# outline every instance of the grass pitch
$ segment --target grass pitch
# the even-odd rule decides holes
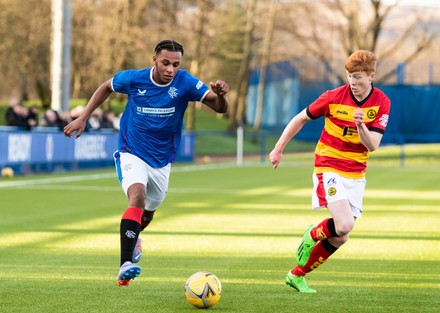
[[[185,300],[184,285],[188,277],[197,271],[206,270],[215,273],[223,283],[223,297],[211,311],[221,312],[434,312],[440,308],[440,194],[438,185],[439,167],[402,168],[370,166],[364,204],[364,217],[358,221],[349,242],[319,268],[309,275],[309,285],[319,291],[315,295],[297,293],[283,282],[286,274],[294,265],[294,252],[305,227],[328,216],[326,211],[310,211],[311,174],[312,166],[285,163],[275,172],[270,166],[250,165],[238,168],[231,165],[178,165],[173,168],[168,196],[147,231],[141,234],[144,241],[144,254],[140,264],[143,273],[128,287],[118,287],[116,280],[119,262],[119,220],[126,206],[125,197],[112,170],[88,171],[65,174],[43,175],[0,180],[0,312],[197,312]]]

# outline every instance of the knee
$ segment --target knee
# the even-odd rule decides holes
[[[144,186],[140,184],[137,184],[130,187],[127,194],[128,198],[128,202],[129,206],[141,208],[145,208],[146,196],[146,191]],[[136,186],[136,185],[140,185],[141,186]]]
[[[352,221],[348,221],[336,224],[335,223],[335,227],[336,233],[340,236],[338,237],[343,237],[347,235],[347,239],[346,242],[348,239],[348,235],[352,230],[354,226],[354,220]]]

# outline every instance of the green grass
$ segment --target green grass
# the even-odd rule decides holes
[[[197,270],[213,271],[223,283],[223,296],[212,312],[434,312],[440,305],[440,216],[439,167],[404,167],[372,166],[369,170],[364,205],[364,217],[359,220],[349,242],[322,266],[309,275],[309,285],[319,291],[316,295],[299,294],[284,284],[284,276],[294,264],[294,251],[305,226],[328,216],[326,211],[310,211],[311,165],[298,165],[293,157],[274,172],[269,166],[246,166],[239,168],[226,165],[174,165],[168,195],[148,230],[142,234],[144,245],[141,276],[127,288],[116,286],[119,258],[119,223],[126,201],[112,170],[90,171],[0,179],[0,312],[198,312],[185,301],[183,287],[186,279]]]

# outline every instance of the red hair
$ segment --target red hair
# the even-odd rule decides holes
[[[349,73],[358,72],[365,72],[369,75],[376,70],[376,62],[377,60],[375,55],[373,52],[365,50],[357,50],[351,54],[348,58],[345,63],[345,68]]]

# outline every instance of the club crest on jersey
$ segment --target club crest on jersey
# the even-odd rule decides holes
[[[375,118],[377,113],[376,112],[375,110],[371,109],[367,111],[367,114],[366,114],[369,119],[373,119]]]
[[[168,91],[168,95],[169,94],[171,98],[173,98],[177,97],[178,93],[177,94],[177,89],[173,87],[170,87]]]

